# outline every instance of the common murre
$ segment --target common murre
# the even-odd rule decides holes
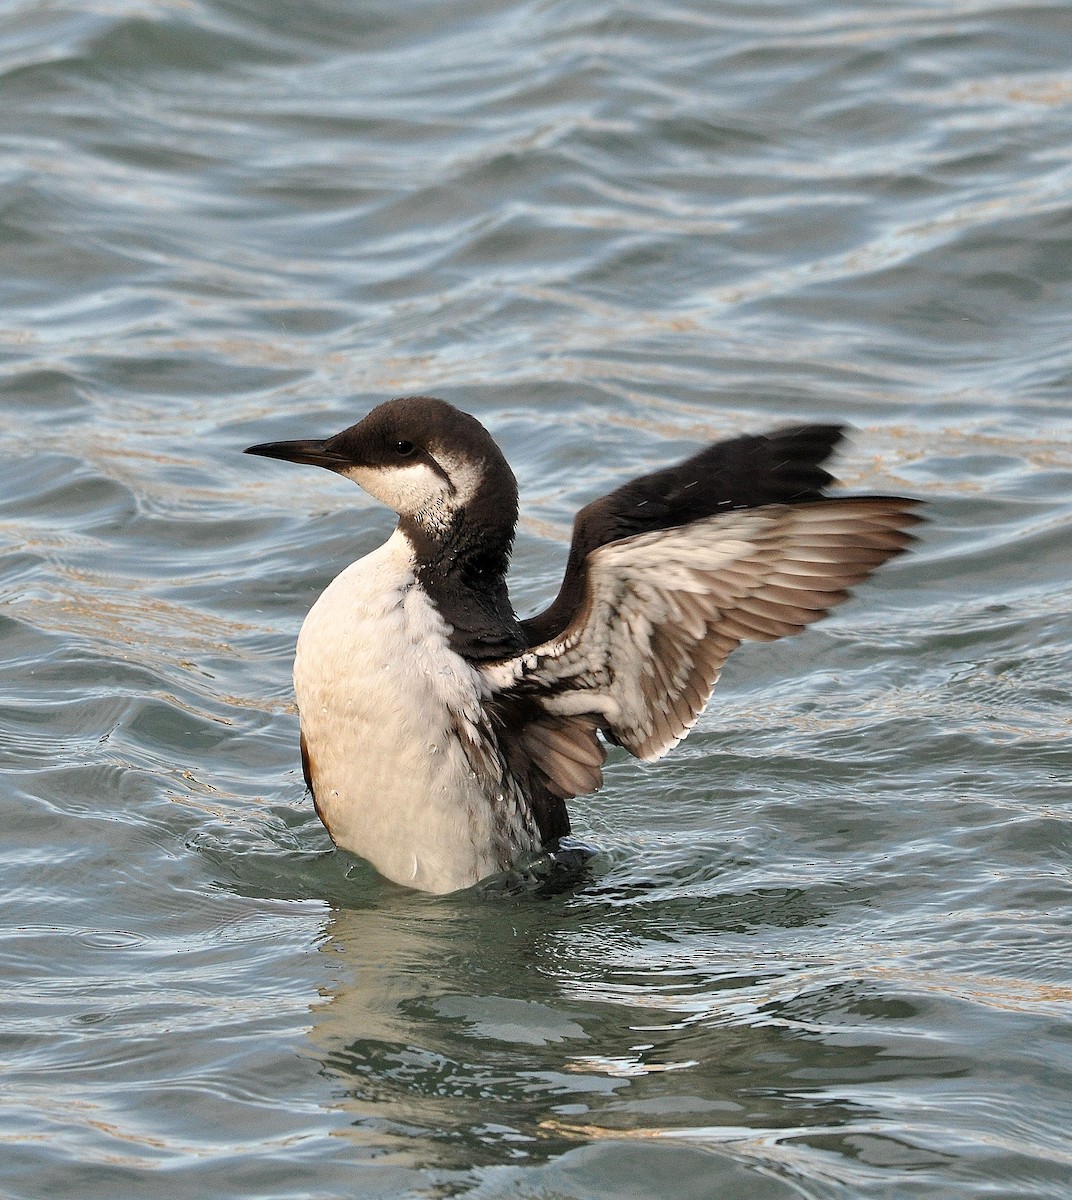
[[[729,653],[744,640],[768,641],[798,632],[849,596],[847,590],[910,544],[916,500],[891,496],[826,497],[832,477],[822,466],[844,434],[841,425],[798,426],[719,442],[676,465],[633,480],[578,512],[561,590],[545,612],[520,621],[511,607],[506,578],[518,512],[517,481],[497,445],[479,421],[442,400],[419,396],[390,400],[333,438],[256,444],[247,453],[328,468],[355,481],[401,517],[385,545],[346,568],[317,599],[300,630],[294,664],[303,769],[318,814],[336,844],[369,860],[385,877],[407,886],[443,894],[472,885],[570,832],[566,800],[600,788],[605,751],[599,735],[646,761],[660,758],[686,735],[703,709]]]

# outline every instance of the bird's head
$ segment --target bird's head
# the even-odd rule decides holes
[[[328,438],[267,443],[248,447],[246,453],[327,468],[358,483],[365,491],[398,513],[406,530],[434,543],[452,536],[462,522],[475,529],[501,530],[507,525],[511,538],[517,515],[517,489],[513,473],[492,437],[476,419],[440,399],[416,396],[391,400],[377,407],[358,423]]]

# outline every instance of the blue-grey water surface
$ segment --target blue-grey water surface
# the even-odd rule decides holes
[[[0,971],[0,1193],[6,1200],[224,1197],[737,1198],[1068,1197],[1072,1192],[1072,833],[1069,681],[1072,670],[1072,6],[1056,2],[460,0],[5,0],[0,17],[0,755]],[[577,836],[599,850],[588,885],[548,897],[491,886],[441,899],[402,891],[329,845],[302,784],[289,670],[295,633],[320,587],[389,532],[389,514],[338,477],[240,455],[250,442],[334,433],[389,396],[419,391],[444,396],[480,416],[507,451],[523,491],[514,598],[527,614],[555,592],[575,508],[626,478],[732,432],[812,419],[848,421],[856,433],[838,468],[847,487],[927,497],[923,540],[828,620],[794,641],[741,649],[690,740],[656,767],[613,753],[602,793],[572,805]]]

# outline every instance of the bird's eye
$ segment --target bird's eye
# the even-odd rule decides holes
[[[406,440],[399,440],[394,445],[395,452],[401,457],[409,457],[415,452],[416,448],[415,444]]]

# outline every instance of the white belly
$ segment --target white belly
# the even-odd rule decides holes
[[[476,776],[459,739],[458,728],[478,719],[486,688],[479,673],[448,647],[446,623],[415,582],[411,547],[398,530],[385,545],[347,568],[331,583],[309,613],[299,634],[294,669],[295,685],[318,811],[336,844],[369,860],[382,874],[399,883],[433,892],[455,891],[506,868],[517,852],[538,847],[538,833],[507,779],[502,787]]]

